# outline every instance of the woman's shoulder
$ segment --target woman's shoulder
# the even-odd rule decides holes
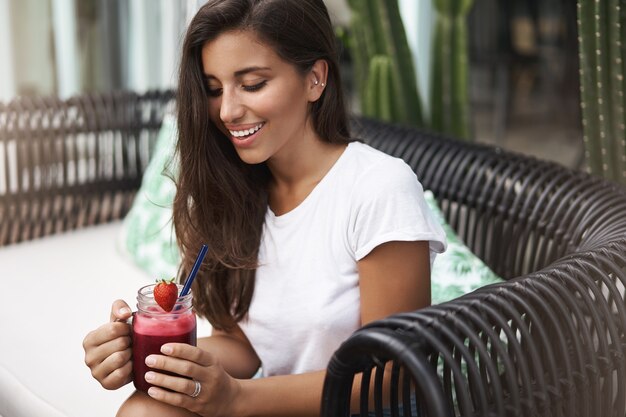
[[[348,148],[350,165],[350,169],[354,171],[357,175],[359,182],[364,182],[378,184],[385,186],[390,183],[395,184],[399,182],[407,182],[414,183],[417,179],[414,172],[405,161],[399,158],[389,155],[362,142],[352,142]]]

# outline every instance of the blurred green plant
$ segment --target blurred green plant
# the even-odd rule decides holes
[[[352,13],[350,49],[353,57],[355,81],[361,102],[362,115],[389,121],[423,126],[422,112],[413,62],[405,31],[401,19],[397,1],[363,0],[348,0]]]
[[[433,0],[437,16],[436,18],[433,45],[431,105],[431,128],[436,131],[444,132],[460,138],[470,138],[469,111],[467,33],[467,15],[473,4],[473,0]]]
[[[626,71],[626,2],[618,0],[578,0],[578,19],[582,116],[586,162],[588,171],[618,182],[626,183],[626,131],[625,127],[626,85],[624,78]]]
[[[352,11],[351,36],[349,43],[354,65],[354,75],[363,115],[389,121],[425,127],[462,138],[470,138],[469,119],[467,37],[466,16],[474,0],[433,0],[437,15],[432,64],[431,120],[425,120],[422,110],[413,60],[400,14],[397,0],[348,0]]]

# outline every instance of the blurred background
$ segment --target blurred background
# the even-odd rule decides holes
[[[576,13],[576,2],[572,0],[470,0],[463,18],[466,25],[468,118],[469,139],[491,144],[556,161],[570,167],[581,168],[583,164],[583,137],[580,109],[580,95]],[[0,101],[9,101],[16,96],[54,95],[66,98],[79,93],[125,89],[141,92],[151,89],[175,88],[176,76],[181,40],[187,23],[201,4],[203,0],[0,0]],[[414,75],[425,121],[432,114],[433,64],[436,48],[443,48],[436,40],[438,12],[436,0],[399,0],[398,6],[413,60]],[[351,52],[350,39],[354,32],[353,15],[362,0],[326,0],[342,46],[342,62],[351,109],[356,113],[362,113],[362,99],[356,81],[361,70]]]

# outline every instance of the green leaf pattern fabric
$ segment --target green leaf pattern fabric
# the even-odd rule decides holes
[[[180,257],[176,244],[172,221],[172,204],[175,192],[175,184],[166,171],[170,165],[175,145],[177,131],[175,118],[168,114],[164,119],[157,140],[153,156],[143,176],[142,183],[131,208],[124,220],[121,237],[122,252],[132,260],[137,266],[146,271],[155,278],[168,278],[176,275]],[[175,165],[171,164],[171,169],[175,172]]]
[[[444,229],[448,242],[447,251],[436,257],[431,274],[431,296],[432,304],[437,304],[448,301],[487,285],[504,281],[498,276],[475,255],[471,251],[461,240],[449,224],[447,224],[432,191],[426,190],[424,194],[427,204]]]

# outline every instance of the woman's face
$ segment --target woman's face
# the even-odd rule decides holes
[[[265,162],[281,154],[294,156],[301,151],[298,146],[299,139],[314,134],[308,120],[309,102],[319,97],[310,94],[313,89],[315,74],[302,75],[293,65],[284,61],[269,47],[260,42],[253,32],[245,31],[231,31],[224,33],[204,46],[202,50],[202,62],[208,94],[209,114],[212,121],[231,141],[242,160],[250,164]]]

